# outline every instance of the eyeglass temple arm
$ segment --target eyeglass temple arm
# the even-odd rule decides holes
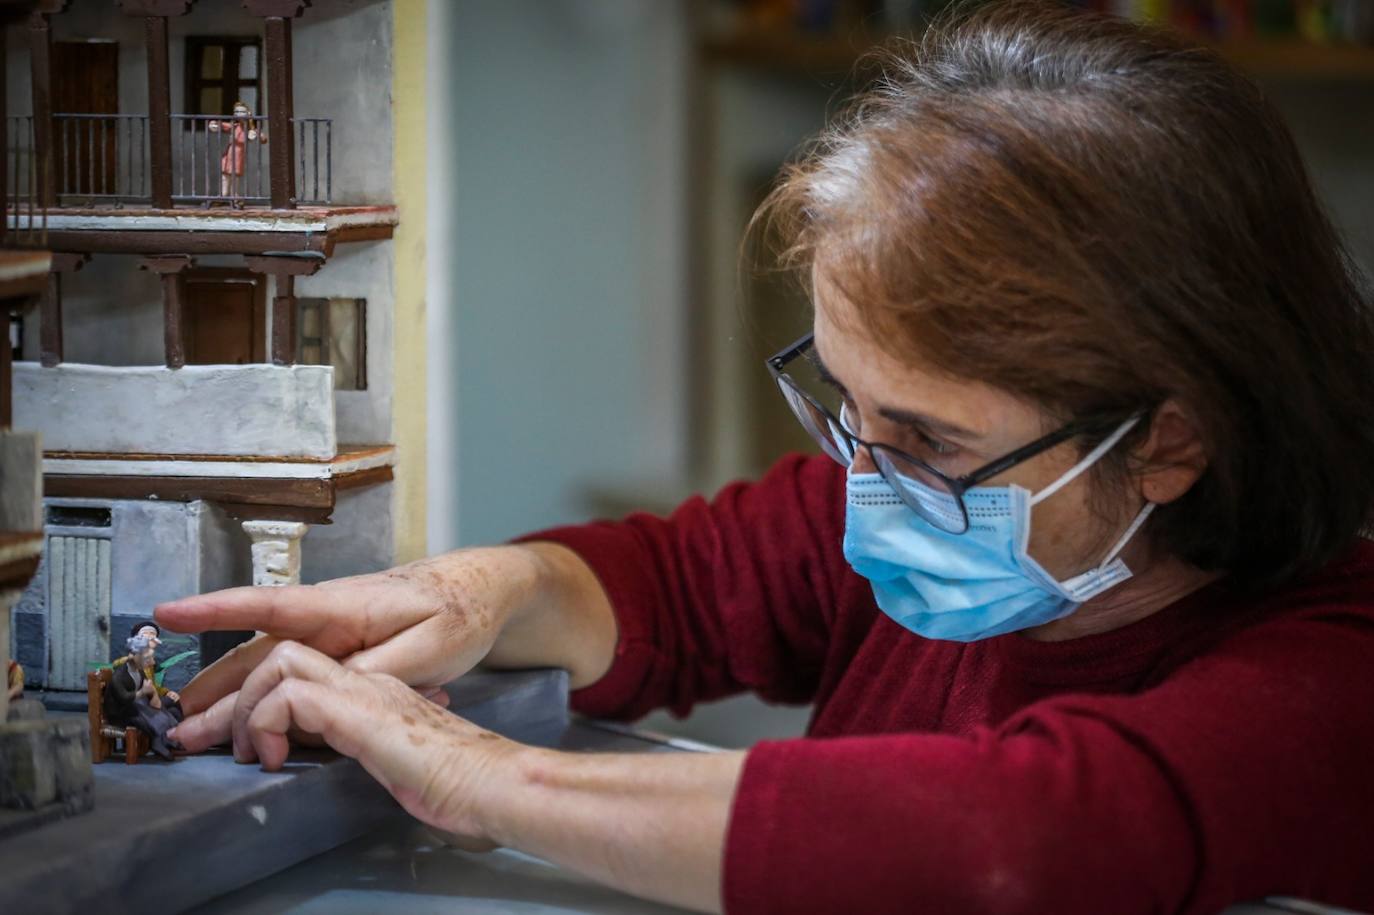
[[[1067,425],[1010,453],[973,473],[956,479],[962,490],[972,487],[1078,434],[1091,425],[1087,422],[1078,422]]]
[[[780,371],[786,363],[790,361],[811,344],[814,338],[814,332],[808,332],[784,349],[767,359],[768,366],[775,371]]]

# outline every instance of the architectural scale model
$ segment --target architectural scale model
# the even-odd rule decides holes
[[[13,425],[42,435],[43,517],[24,536],[42,535],[43,561],[12,611],[14,651],[28,682],[50,706],[84,709],[91,668],[125,654],[125,635],[162,600],[237,585],[312,581],[380,569],[420,554],[422,531],[423,370],[418,226],[405,241],[395,195],[396,157],[403,155],[393,81],[396,12],[392,0],[33,0],[6,31],[7,223],[36,229],[49,256],[31,308],[7,299],[14,348]],[[157,659],[195,650],[196,656],[168,671],[166,685],[174,690],[247,633],[192,636],[164,631]]]

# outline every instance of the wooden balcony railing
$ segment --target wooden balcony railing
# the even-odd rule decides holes
[[[51,173],[53,200],[58,207],[148,205],[152,203],[149,116],[140,114],[119,115],[53,114]],[[266,118],[248,117],[241,118],[173,114],[172,119],[172,202],[185,205],[269,206],[271,199],[271,171],[267,145],[272,142]],[[332,120],[323,118],[293,118],[296,203],[327,204],[332,201]],[[12,208],[37,212],[42,196],[35,185],[42,171],[36,167],[33,117],[21,116],[8,118],[9,146],[6,157],[6,178]]]

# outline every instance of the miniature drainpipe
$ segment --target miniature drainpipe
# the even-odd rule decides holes
[[[304,522],[269,520],[252,520],[242,522],[242,528],[252,541],[251,549],[253,573],[253,585],[258,586],[274,586],[300,584],[301,540],[310,526]]]

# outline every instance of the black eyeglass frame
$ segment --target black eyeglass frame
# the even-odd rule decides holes
[[[966,474],[953,478],[926,462],[890,445],[866,441],[852,434],[839,419],[785,372],[785,367],[814,344],[814,332],[809,332],[790,345],[767,359],[765,363],[778,386],[785,384],[817,409],[847,440],[852,454],[858,454],[858,446],[864,446],[878,471],[906,504],[923,517],[928,517],[928,513],[913,503],[907,494],[906,487],[889,478],[875,451],[884,451],[916,466],[941,481],[958,504],[963,520],[963,529],[954,533],[965,533],[968,529],[968,515],[963,496],[967,490],[1077,435],[1103,424],[1101,420],[1076,420]],[[799,415],[798,419],[805,429],[808,425]],[[795,416],[797,411],[788,403]]]

